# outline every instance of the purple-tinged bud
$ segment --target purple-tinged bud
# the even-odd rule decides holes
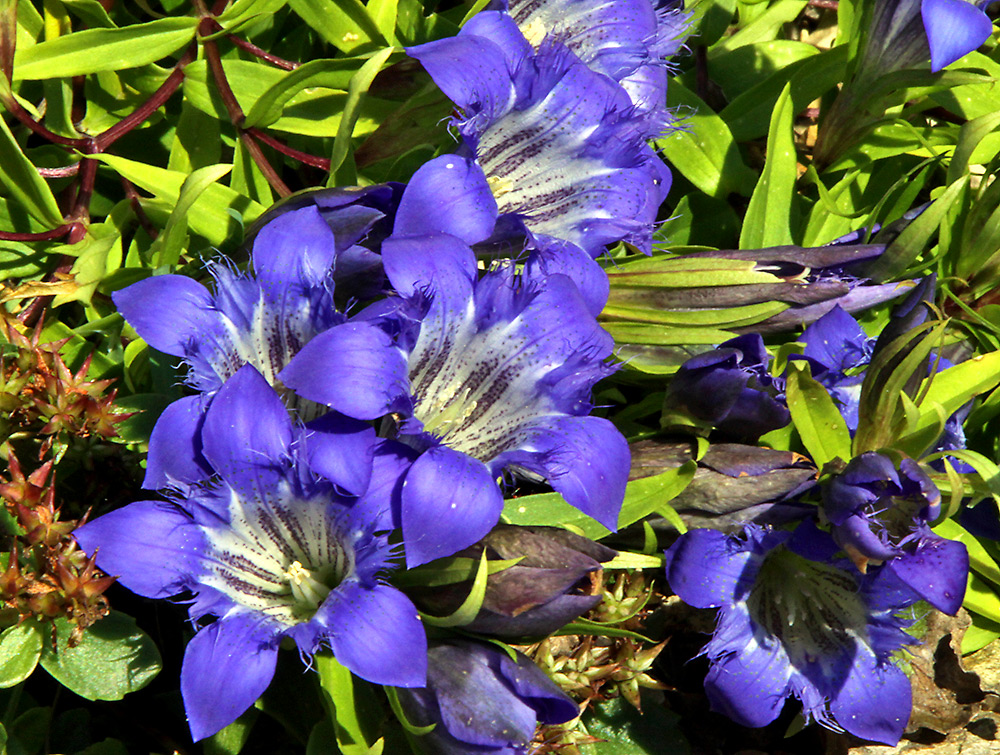
[[[530,637],[550,634],[598,604],[602,597],[587,591],[592,587],[586,576],[601,569],[602,562],[610,561],[617,553],[612,549],[560,528],[499,525],[484,539],[459,554],[478,561],[485,549],[489,560],[521,560],[513,566],[489,575],[482,607],[472,622],[462,628],[479,633],[504,637]],[[471,583],[467,581],[442,587],[411,589],[408,593],[420,607],[438,615],[451,614],[468,595]]]
[[[526,751],[538,724],[556,724],[572,720],[580,713],[576,705],[538,666],[520,652],[514,651],[514,658],[495,645],[466,640],[452,640],[444,642],[430,642],[428,650],[427,686],[423,688],[398,689],[397,694],[403,712],[411,725],[435,727],[428,733],[410,738],[415,750],[426,755],[509,755]]]

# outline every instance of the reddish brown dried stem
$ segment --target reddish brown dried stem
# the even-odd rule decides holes
[[[245,117],[226,76],[217,44],[212,40],[206,40],[203,44],[206,59],[214,81],[236,131],[248,152],[274,190],[283,197],[292,193],[263,154],[260,146],[249,133],[242,128]],[[214,21],[210,18],[202,18],[198,33],[205,37],[212,33]]]
[[[257,139],[285,155],[302,163],[329,172],[330,166],[330,160],[326,158],[321,157],[300,151],[284,144],[275,138],[256,128],[252,127],[246,131]]]
[[[152,223],[142,207],[140,196],[131,182],[123,176],[119,176],[120,181],[125,194],[129,201],[132,209],[140,225],[147,234],[153,239],[157,238],[159,231]]]
[[[58,239],[70,232],[73,224],[63,224],[54,229],[46,231],[34,233],[21,233],[0,231],[0,240],[27,242],[45,241]]]
[[[78,162],[67,166],[56,168],[37,168],[39,175],[45,178],[59,178],[77,175],[81,166]]]
[[[289,71],[293,70],[301,65],[301,63],[284,59],[269,53],[248,41],[241,38],[235,35],[227,34],[226,38],[235,45],[255,56],[270,63],[275,66]]]

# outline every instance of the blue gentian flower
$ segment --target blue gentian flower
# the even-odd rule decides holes
[[[427,687],[420,689],[398,690],[398,696],[403,711],[410,723],[420,726],[436,725],[430,733],[410,739],[418,752],[428,755],[527,755],[537,724],[557,724],[569,721],[580,715],[577,705],[527,657],[515,650],[513,659],[503,648],[484,643],[458,639],[431,643],[428,653]]]
[[[621,84],[639,111],[662,110],[666,103],[667,70],[665,61],[679,51],[688,30],[690,15],[683,12],[683,0],[508,0],[498,0],[489,7],[508,12],[530,44],[537,49],[545,38],[563,43],[592,69],[608,76]]]
[[[558,274],[543,280],[524,280],[508,265],[479,277],[473,250],[453,236],[442,235],[385,241],[382,252],[386,272],[399,297],[395,312],[384,321],[352,322],[331,329],[311,340],[278,376],[283,384],[304,397],[361,420],[393,415],[398,440],[412,447],[419,456],[405,475],[400,516],[408,566],[451,554],[481,539],[497,523],[504,501],[496,480],[506,467],[547,480],[568,502],[611,529],[615,529],[629,469],[628,445],[615,427],[605,419],[589,416],[591,386],[614,370],[606,362],[614,342],[589,313],[572,281]],[[385,322],[394,322],[398,332],[394,342],[385,329]]]
[[[294,427],[282,401],[253,366],[246,365],[224,384],[207,412],[203,428],[204,455],[219,476],[174,502],[140,501],[93,520],[74,532],[84,552],[96,555],[98,565],[132,591],[152,599],[191,593],[190,616],[196,622],[214,615],[216,621],[201,627],[187,647],[181,674],[181,689],[194,740],[205,738],[231,723],[264,692],[274,673],[279,645],[284,636],[293,639],[304,656],[329,645],[338,661],[360,677],[379,684],[422,687],[426,677],[426,638],[415,607],[402,593],[382,582],[382,574],[392,563],[392,549],[384,535],[374,531],[386,517],[377,500],[343,496],[323,471],[329,468],[372,465],[372,447],[366,457],[341,444],[337,435]]]
[[[984,0],[974,3],[967,0],[923,0],[920,4],[921,15],[930,51],[932,71],[938,71],[978,48],[988,39],[992,32],[993,24],[984,10],[996,0]]]
[[[897,466],[885,455],[869,451],[853,459],[840,474],[833,477],[823,488],[822,509],[831,526],[834,539],[863,572],[870,561],[886,562],[886,568],[933,606],[946,613],[955,614],[963,601],[969,565],[968,553],[964,544],[938,536],[930,530],[930,523],[940,515],[940,494],[930,477],[912,459],[904,458]]]
[[[763,434],[788,424],[792,417],[784,403],[783,381],[776,381],[769,373],[771,359],[760,336],[756,334],[747,334],[725,342],[715,349],[687,360],[679,369],[670,383],[666,402],[671,408],[687,412],[693,418],[712,426],[722,433],[745,441],[754,442]]]
[[[602,270],[593,261],[609,244],[623,239],[648,253],[651,248],[653,224],[670,183],[670,172],[644,139],[665,129],[667,116],[638,115],[626,91],[613,80],[590,69],[562,44],[545,40],[536,53],[507,14],[485,11],[469,22],[458,36],[410,48],[406,52],[421,62],[439,87],[463,112],[456,125],[464,143],[461,153],[437,157],[417,170],[402,197],[393,233],[404,237],[444,231],[472,244],[488,241],[515,245],[527,238],[532,252],[528,265],[540,275],[564,272],[576,281],[595,315],[606,301],[608,283]]]
[[[862,75],[872,76],[906,68],[922,63],[930,57],[932,71],[938,71],[981,46],[991,35],[992,23],[984,10],[996,0],[981,0],[975,3],[968,0],[879,0],[874,7],[871,26],[868,32],[862,67]]]
[[[805,329],[799,340],[805,344],[802,356],[790,358],[794,360],[800,359],[809,363],[812,376],[825,387],[838,406],[847,426],[852,433],[857,430],[859,419],[859,403],[864,371],[871,359],[876,339],[869,337],[852,316],[838,306]]]
[[[890,661],[891,654],[914,641],[904,630],[907,623],[899,613],[920,599],[888,569],[879,566],[862,575],[847,564],[833,559],[838,547],[808,519],[792,533],[748,526],[742,539],[713,530],[697,529],[682,535],[666,553],[667,578],[673,590],[690,606],[719,609],[717,630],[703,651],[712,663],[704,684],[712,708],[745,726],[762,727],[777,718],[787,697],[793,696],[802,702],[804,715],[829,728],[887,744],[897,744],[909,717],[911,705],[910,683],[905,674]]]
[[[280,215],[258,231],[253,247],[252,274],[241,274],[224,264],[213,264],[209,268],[216,280],[215,292],[181,274],[150,277],[112,295],[120,312],[150,346],[169,355],[180,357],[189,368],[188,383],[198,394],[175,401],[161,415],[152,434],[144,487],[157,488],[200,480],[206,476],[206,464],[200,452],[199,428],[212,397],[243,364],[252,364],[270,384],[281,390],[288,407],[306,422],[326,412],[326,408],[282,390],[275,377],[297,351],[315,335],[347,319],[333,307],[333,277],[337,255],[354,247],[370,223],[355,224],[353,215],[345,216],[345,233],[336,234],[314,205]]]

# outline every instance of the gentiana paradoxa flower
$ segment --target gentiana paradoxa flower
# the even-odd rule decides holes
[[[113,299],[120,312],[151,347],[181,359],[188,368],[187,384],[197,393],[174,402],[161,415],[152,433],[144,487],[153,488],[185,484],[205,478],[206,464],[201,452],[200,428],[213,396],[243,364],[251,364],[280,392],[288,407],[306,422],[328,410],[280,388],[275,376],[313,336],[347,319],[335,309],[333,280],[338,257],[352,251],[381,213],[358,203],[344,205],[325,219],[315,205],[281,214],[256,232],[252,256],[252,273],[240,274],[225,263],[214,263],[209,268],[215,280],[214,292],[189,277],[178,275],[152,276],[114,294]]]
[[[387,275],[399,296],[380,318],[334,327],[312,340],[279,375],[281,382],[301,396],[362,420],[391,415],[396,439],[412,448],[417,458],[406,473],[401,495],[400,523],[409,567],[454,553],[484,537],[499,519],[504,500],[497,482],[505,469],[545,480],[571,504],[613,530],[616,526],[629,468],[628,444],[609,420],[590,416],[592,386],[615,369],[605,361],[611,355],[612,339],[592,318],[571,279],[557,274],[542,280],[523,280],[510,265],[488,272],[480,280],[473,251],[457,238],[443,234],[416,238],[391,238],[381,250]]]
[[[74,533],[84,551],[95,555],[101,568],[137,594],[160,599],[184,593],[191,595],[190,616],[195,623],[214,616],[213,622],[201,627],[186,649],[181,675],[181,691],[194,740],[205,738],[231,723],[263,693],[273,677],[280,641],[289,636],[306,657],[329,645],[338,661],[361,678],[380,684],[419,688],[426,683],[426,636],[413,603],[382,579],[393,563],[393,550],[379,526],[390,520],[380,496],[358,498],[341,494],[323,470],[351,466],[372,468],[375,438],[372,432],[366,454],[317,427],[308,430],[293,424],[282,401],[252,365],[241,367],[221,388],[207,411],[202,434],[204,456],[217,474],[213,480],[190,488],[184,497],[173,501],[140,501],[93,520]],[[372,488],[380,488],[384,481],[372,479]]]
[[[911,623],[902,613],[920,599],[888,569],[879,566],[862,575],[847,561],[834,559],[838,547],[808,519],[792,532],[748,526],[743,537],[733,537],[714,530],[696,529],[682,535],[666,553],[667,577],[671,587],[688,605],[719,609],[717,630],[703,651],[711,663],[704,685],[712,708],[745,726],[764,727],[779,715],[788,696],[800,700],[805,716],[835,730],[844,730],[861,738],[896,745],[908,721],[911,707],[910,683],[905,674],[891,662],[891,654],[915,640],[903,630]]]

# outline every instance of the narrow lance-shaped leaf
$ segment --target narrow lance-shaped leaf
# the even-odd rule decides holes
[[[786,394],[788,407],[799,436],[818,468],[837,458],[847,462],[851,457],[851,437],[845,421],[826,389],[809,375],[807,362],[790,362],[787,379]]]
[[[757,248],[792,243],[791,220],[797,159],[793,140],[792,127],[794,112],[788,83],[783,90],[776,104],[771,118],[767,144],[767,155],[764,169],[751,198],[740,237],[740,248]]]
[[[19,49],[15,55],[13,76],[15,81],[60,78],[133,68],[153,63],[177,51],[194,38],[198,24],[198,18],[183,16],[162,19],[117,29],[87,29],[41,43],[23,51]]]

